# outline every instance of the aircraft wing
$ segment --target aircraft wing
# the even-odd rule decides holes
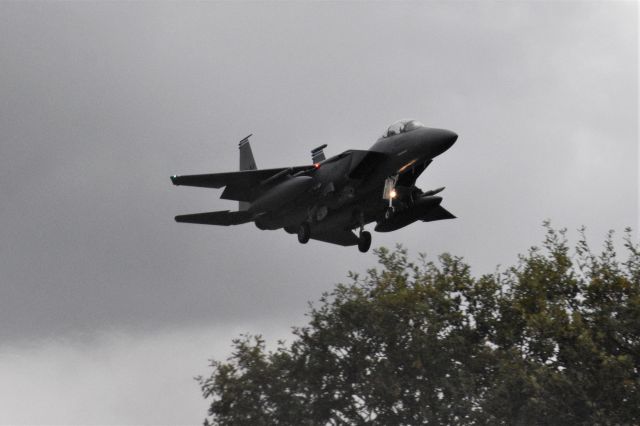
[[[227,210],[225,211],[220,211],[201,213],[182,215],[176,216],[175,219],[178,222],[194,223],[201,224],[220,225],[225,226],[243,224],[253,220],[253,215],[247,211],[236,211],[232,212]]]
[[[318,233],[314,233],[312,229],[312,232],[310,238],[316,240],[334,244],[344,246],[352,246],[358,244],[358,238],[354,232],[349,230],[335,230],[327,232]]]
[[[242,201],[252,201],[257,196],[260,183],[273,176],[286,170],[290,169],[292,173],[309,170],[312,166],[296,166],[298,167],[285,168],[263,169],[221,173],[178,176],[171,176],[171,180],[174,185],[179,185],[210,188],[219,188],[226,187],[221,197],[223,199]]]
[[[430,210],[424,215],[419,219],[425,222],[427,222],[448,219],[452,219],[457,218],[444,208],[440,206],[437,206]]]

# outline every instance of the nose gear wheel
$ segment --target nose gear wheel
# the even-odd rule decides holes
[[[384,216],[387,220],[391,218],[393,215],[395,210],[393,206],[390,206],[386,208]]]

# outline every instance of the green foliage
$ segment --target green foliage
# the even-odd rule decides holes
[[[372,269],[362,276],[350,274],[351,282],[323,295],[318,306],[310,310],[308,326],[294,329],[295,339],[289,346],[281,341],[275,351],[267,351],[262,337],[244,336],[234,341],[234,352],[226,362],[212,361],[212,376],[199,378],[204,397],[211,400],[208,422],[224,425],[427,424],[473,425],[480,424],[603,424],[640,424],[640,250],[631,242],[629,229],[624,240],[628,258],[618,262],[610,232],[601,254],[593,254],[582,232],[573,256],[563,230],[556,231],[546,222],[546,236],[541,248],[532,248],[517,264],[503,272],[474,278],[461,258],[443,253],[435,263],[421,256],[416,264],[410,261],[404,248],[375,250],[382,269]]]

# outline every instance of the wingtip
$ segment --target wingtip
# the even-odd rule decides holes
[[[171,181],[174,185],[178,185],[177,180],[178,176],[177,175],[174,175],[170,176]]]

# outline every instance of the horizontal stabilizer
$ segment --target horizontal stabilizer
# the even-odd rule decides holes
[[[420,217],[420,220],[427,222],[448,219],[453,219],[457,217],[441,206],[437,206],[427,212],[424,216]]]
[[[175,221],[180,222],[201,224],[220,225],[225,226],[243,224],[253,220],[253,214],[246,211],[236,211],[232,212],[228,210],[224,211],[220,211],[201,213],[182,215],[176,216]]]

